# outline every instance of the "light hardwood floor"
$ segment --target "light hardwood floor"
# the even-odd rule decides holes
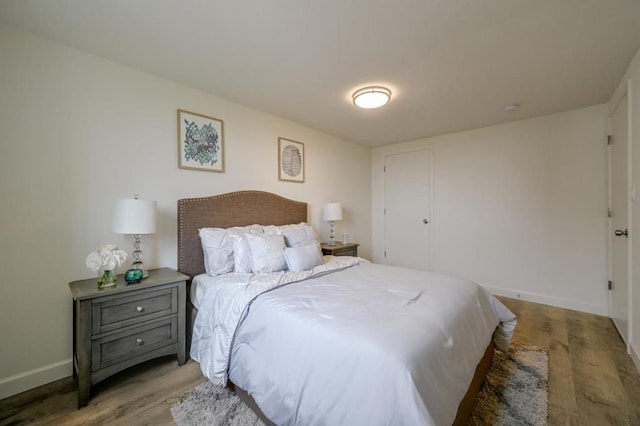
[[[609,318],[505,298],[499,298],[520,318],[515,337],[520,342],[549,348],[549,425],[640,425],[640,374],[633,364]],[[122,372],[97,385],[87,407],[76,410],[76,394],[69,379],[43,389],[43,395],[30,402],[37,393],[32,391],[0,401],[0,425],[25,424],[85,425],[94,424],[160,425],[173,423],[169,409],[171,402],[204,380],[196,363],[191,361],[179,368],[174,357],[165,357]]]

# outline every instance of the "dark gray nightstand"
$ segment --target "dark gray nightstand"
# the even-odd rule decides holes
[[[149,270],[149,277],[136,284],[127,284],[122,275],[118,275],[118,286],[97,290],[97,278],[71,282],[69,286],[73,297],[73,371],[78,387],[78,408],[86,405],[93,385],[122,370],[147,360],[166,355],[177,354],[179,365],[186,363],[185,335],[186,331],[186,281],[190,278],[169,268]]]
[[[323,255],[346,256],[352,256],[356,257],[358,255],[357,253],[359,244],[355,243],[346,243],[348,244],[337,243],[334,245],[329,245],[326,243],[321,243],[321,247]]]

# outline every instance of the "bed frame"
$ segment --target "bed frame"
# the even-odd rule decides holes
[[[226,228],[236,226],[245,226],[254,224],[269,225],[285,225],[308,221],[306,203],[287,199],[275,194],[261,191],[239,191],[215,196],[200,198],[191,198],[178,200],[178,270],[191,277],[205,272],[203,254],[198,229],[206,227]],[[493,353],[493,341],[492,339],[483,357],[478,365],[472,382],[464,398],[459,406],[454,425],[465,425],[480,387],[490,366]],[[260,410],[251,396],[245,391],[229,381],[229,387],[268,425],[274,425]],[[190,346],[193,324],[197,311],[189,300],[187,306],[187,353]],[[190,281],[186,293],[190,294]]]

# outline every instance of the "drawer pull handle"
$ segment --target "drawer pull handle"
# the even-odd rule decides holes
[[[142,306],[137,306],[136,309],[138,312],[142,312],[144,311],[144,307]]]
[[[137,338],[136,340],[136,344],[140,346],[144,344],[144,342],[142,338]]]

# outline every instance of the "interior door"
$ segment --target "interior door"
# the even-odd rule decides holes
[[[629,284],[629,249],[628,226],[629,190],[628,155],[628,98],[626,93],[619,102],[610,118],[611,128],[611,141],[609,146],[610,182],[610,218],[609,222],[611,279],[610,306],[611,317],[623,340],[628,346],[629,326]]]
[[[431,270],[432,266],[430,202],[432,189],[431,184],[431,149],[425,149],[408,152],[389,154],[384,157],[384,230],[385,264],[424,270]]]

